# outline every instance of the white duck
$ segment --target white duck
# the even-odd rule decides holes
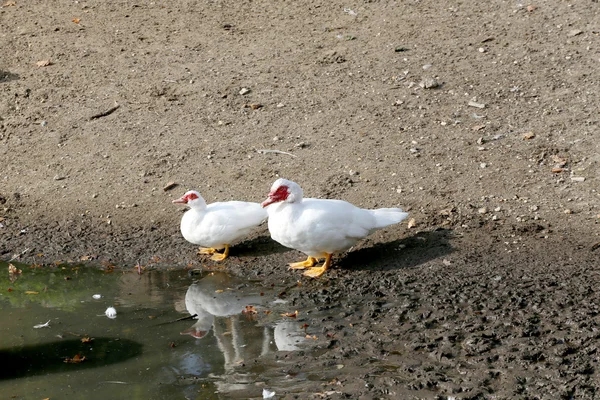
[[[237,201],[217,202],[208,205],[198,192],[193,190],[187,192],[180,198],[172,201],[176,203],[189,205],[190,209],[184,214],[181,220],[181,233],[186,240],[194,244],[201,246],[198,253],[212,255],[211,260],[221,261],[228,257],[230,245],[246,236],[267,218],[267,213],[258,203]],[[224,249],[224,253],[217,253],[219,249]]]
[[[319,277],[331,266],[331,254],[347,250],[361,239],[381,228],[398,223],[405,219],[409,214],[398,208],[384,208],[373,210],[361,209],[345,201],[321,199],[303,198],[303,191],[297,183],[284,179],[278,179],[273,184],[267,199],[262,204],[263,208],[272,205],[267,208],[269,220],[268,227],[272,238],[276,241],[285,246],[304,252],[308,257],[306,261],[289,264],[291,269],[300,269],[311,268],[303,274],[310,277]],[[320,267],[312,267],[317,263],[319,258],[325,258],[324,264]]]

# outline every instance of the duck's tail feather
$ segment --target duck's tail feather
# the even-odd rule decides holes
[[[398,223],[402,221],[408,217],[408,213],[399,208],[382,208],[380,209],[370,210],[372,214],[375,218],[375,225],[374,229],[380,229],[390,225]]]

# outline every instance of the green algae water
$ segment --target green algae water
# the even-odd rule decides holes
[[[291,388],[302,381],[302,376],[288,377],[282,371],[280,352],[301,350],[306,334],[297,322],[281,317],[277,308],[283,306],[276,296],[278,288],[264,288],[254,283],[219,272],[198,272],[183,270],[110,270],[79,266],[31,266],[14,263],[0,263],[0,356],[3,366],[0,376],[0,392],[3,398],[24,399],[200,399],[261,398],[264,389],[277,392],[278,388]],[[116,317],[108,318],[105,311],[114,306]]]

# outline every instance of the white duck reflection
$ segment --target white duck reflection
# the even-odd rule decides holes
[[[180,333],[200,339],[204,338],[212,331],[217,340],[217,344],[224,357],[225,370],[228,371],[244,362],[254,360],[274,351],[291,351],[298,350],[300,344],[305,340],[305,334],[297,321],[279,321],[274,327],[260,326],[247,315],[242,315],[247,306],[263,306],[267,300],[258,293],[250,294],[232,288],[239,283],[225,273],[213,272],[189,286],[185,296],[185,305],[190,315],[196,315],[197,320],[194,325]]]

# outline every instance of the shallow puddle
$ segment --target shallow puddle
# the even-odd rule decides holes
[[[13,263],[21,272],[10,273],[8,263],[0,263],[0,358],[4,364],[0,376],[0,392],[7,398],[23,399],[64,398],[106,399],[115,398],[140,399],[205,399],[262,398],[263,388],[275,391],[284,387],[289,390],[303,381],[303,376],[286,377],[277,352],[298,350],[306,346],[305,332],[297,321],[280,316],[281,312],[290,311],[277,298],[278,288],[266,287],[219,272],[201,273],[179,270],[114,271],[72,266],[29,266]],[[108,318],[104,311],[109,307],[114,307],[117,313],[114,319]]]

